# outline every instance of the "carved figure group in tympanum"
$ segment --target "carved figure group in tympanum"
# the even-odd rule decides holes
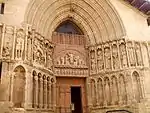
[[[85,62],[81,57],[70,52],[67,53],[63,56],[57,58],[57,65],[64,65],[71,66],[75,66],[79,67],[86,66],[86,63]]]

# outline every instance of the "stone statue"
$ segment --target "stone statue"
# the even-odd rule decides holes
[[[140,49],[140,45],[136,44],[135,47],[136,45],[135,49],[136,49],[135,53],[136,51],[137,64],[138,66],[142,65],[142,58]]]
[[[66,54],[67,58],[66,56],[68,64],[69,65],[74,65],[74,55],[73,54],[69,52],[69,53]]]
[[[127,57],[125,44],[121,44],[120,47],[120,52],[121,66],[123,67],[127,67]]]
[[[119,67],[119,60],[118,55],[117,46],[114,46],[112,52],[113,50],[112,54],[113,60],[113,67],[114,69],[118,69]]]
[[[96,52],[92,51],[90,52],[91,60],[90,58],[91,62],[90,60],[91,64],[91,70],[92,74],[94,71],[95,73],[96,67],[95,54],[95,53]]]
[[[23,39],[20,37],[18,37],[16,41],[16,58],[19,58],[17,59],[22,58],[24,49],[24,39]]]
[[[103,57],[103,53],[101,49],[98,49],[97,52],[97,63],[98,69],[99,71],[103,69],[104,69],[104,64]]]
[[[65,54],[65,55],[60,57],[57,59],[57,63],[58,65],[62,65],[75,66],[81,66],[79,67],[85,66],[85,61],[84,60],[79,57],[81,56],[77,56],[72,53],[68,52],[70,53]]]
[[[106,69],[111,69],[111,56],[110,49],[109,48],[105,48],[105,59]]]
[[[135,60],[135,56],[133,47],[131,43],[128,44],[129,57],[131,66],[135,66],[136,64]]]
[[[60,65],[64,65],[65,64],[65,60],[64,57],[60,57]]]
[[[108,79],[106,79],[105,82],[105,98],[108,106],[110,103],[111,98],[110,95],[111,97],[110,92],[110,84]]]
[[[52,69],[53,64],[52,57],[52,53],[50,51],[47,55],[47,67],[50,69]]]

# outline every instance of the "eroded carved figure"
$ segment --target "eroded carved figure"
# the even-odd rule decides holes
[[[132,43],[128,43],[128,45],[129,57],[131,66],[135,66],[136,64],[135,60],[135,56],[133,47]]]
[[[62,65],[75,66],[85,66],[86,65],[85,61],[81,58],[79,57],[81,56],[73,55],[75,54],[68,52],[70,53],[65,54],[65,55],[60,57],[57,59],[57,63],[58,65]]]
[[[98,49],[97,52],[97,63],[98,69],[99,71],[104,69],[104,64],[103,57],[103,53],[101,49]]]
[[[125,44],[121,44],[120,47],[120,52],[121,66],[123,67],[127,67],[127,57]]]
[[[119,63],[118,52],[116,44],[115,46],[113,46],[112,54],[113,62],[113,67],[114,69],[118,69],[119,67]]]
[[[16,58],[18,59],[22,58],[24,49],[24,41],[25,33],[24,35],[23,31],[19,31],[17,34],[16,45]]]
[[[96,68],[95,53],[95,51],[91,51],[90,53],[91,59],[90,63],[91,61],[91,68],[90,68],[92,73],[95,72]]]
[[[110,48],[106,47],[108,48],[105,48],[105,59],[106,69],[111,69],[111,57]]]
[[[50,50],[47,55],[47,67],[50,69],[52,69],[53,64],[52,57],[52,52]]]
[[[6,46],[3,47],[3,49],[2,56],[6,58],[10,58],[10,46],[9,42],[6,42]]]
[[[140,49],[140,45],[138,44],[135,45],[135,50],[136,54],[137,64],[138,66],[142,65],[142,58]]]

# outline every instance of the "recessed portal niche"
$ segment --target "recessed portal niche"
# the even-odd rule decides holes
[[[74,34],[83,35],[83,33],[81,29],[73,22],[69,20],[65,21],[58,26],[55,31],[55,32],[69,34]]]
[[[73,22],[69,20],[65,20],[67,21],[62,22],[55,30],[52,37],[52,41],[55,43],[60,44],[64,44],[79,45],[85,45],[85,37],[83,31]]]

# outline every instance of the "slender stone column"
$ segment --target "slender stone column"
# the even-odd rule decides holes
[[[120,50],[119,46],[119,42],[117,40],[117,48],[118,52],[119,64],[119,68],[122,69],[121,63]]]
[[[125,48],[126,47],[127,58],[128,66],[131,67],[129,55],[128,46],[127,48],[128,45],[126,40]]]
[[[1,42],[0,53],[1,51],[0,56],[1,59],[2,57],[3,52],[4,40],[5,34],[6,26],[7,25],[3,24],[2,35]]]
[[[39,88],[39,106],[42,110],[43,106],[44,108],[43,103],[43,79],[42,75],[38,75],[40,76],[39,81],[39,85],[40,83]]]
[[[143,55],[142,50],[142,43],[140,42],[139,41],[140,45],[140,55],[142,62],[141,66],[144,66],[144,59],[142,53]],[[149,58],[148,51],[147,44],[143,45],[146,46],[146,50],[147,58]],[[148,65],[149,67],[149,63],[148,61]]]
[[[45,75],[44,76],[44,77],[43,86],[44,84],[43,89],[43,95],[44,101],[43,99],[44,103],[43,101],[44,105],[44,108],[47,109],[47,80]]]
[[[122,103],[122,98],[121,91],[121,87],[119,86],[123,85],[119,83],[121,82],[117,81],[118,94],[119,98],[118,97],[120,106]]]
[[[38,94],[39,96],[38,89],[38,76],[34,76],[35,84],[35,89],[34,102],[35,102],[34,105],[36,109],[38,106]]]
[[[106,68],[105,59],[105,55],[104,46],[102,44],[102,49],[103,57],[102,55],[103,59],[103,68],[104,66],[103,70],[107,69]]]
[[[32,57],[31,61],[33,64],[33,58],[34,50],[34,46],[35,34],[35,30],[32,30],[32,43],[31,47],[32,45],[31,50],[31,57]]]
[[[148,42],[146,44],[148,57],[149,65],[150,68],[150,53],[149,55],[150,48]],[[144,66],[144,62],[143,60],[143,64]],[[143,59],[144,61],[144,58]]]
[[[25,93],[25,103],[24,107],[27,108],[32,108],[32,103],[33,105],[32,101],[33,103],[32,99],[33,101],[33,93],[34,95],[33,90],[33,77],[31,73],[32,72],[27,72],[26,75],[28,75],[26,78]]]
[[[111,101],[111,105],[114,105],[115,103],[113,97],[114,99],[113,94],[113,88],[112,84],[113,82],[110,78],[110,95],[111,99],[110,97]]]
[[[12,56],[12,60],[15,59],[15,51],[16,39],[16,31],[17,33],[16,29],[16,25],[14,28],[13,41]]]
[[[13,86],[15,73],[13,72],[10,78],[10,101],[13,102]]]
[[[102,105],[107,106],[106,96],[105,93],[106,95],[105,85],[106,85],[104,80],[103,87],[103,92],[104,104]]]
[[[145,96],[144,83],[144,79],[142,75],[140,78],[141,90],[141,94],[142,92],[141,97],[143,100],[145,97]]]
[[[52,88],[53,97],[52,98],[53,103],[51,104],[53,104],[53,108],[55,111],[56,107],[56,83],[53,83]]]
[[[96,92],[96,96],[95,94],[96,98],[96,105],[98,106],[100,102],[99,103],[98,96],[99,94],[97,80],[95,83]]]
[[[110,53],[111,57],[111,69],[114,70],[113,63],[113,54],[112,50],[113,52],[112,48],[112,44],[109,45],[110,49],[110,51],[111,55]]]
[[[28,35],[28,27],[30,26],[26,25],[26,29],[24,30],[26,30],[25,35],[25,41],[24,54],[25,52],[24,57],[25,62],[27,59],[28,52],[27,51],[27,47]]]
[[[52,99],[51,94],[51,85],[50,78],[48,78],[48,84],[47,85],[48,89],[47,93],[48,91],[47,97],[48,95],[48,100],[47,103],[48,101],[47,105],[48,103],[48,107],[50,110],[52,106],[51,105],[51,97]]]
[[[91,85],[89,79],[87,77],[86,81],[87,91],[88,104],[89,107],[93,106],[92,105],[91,92]]]
[[[138,48],[135,48],[135,43],[136,42],[132,41],[132,47],[134,55],[135,67],[139,66],[138,65],[137,59],[138,60],[136,56],[136,49]]]
[[[133,101],[136,102],[135,95],[136,91],[135,93],[134,89],[133,76],[131,74],[130,78],[131,76],[131,86],[132,89],[131,92],[132,90],[131,94],[133,94],[131,96]]]

